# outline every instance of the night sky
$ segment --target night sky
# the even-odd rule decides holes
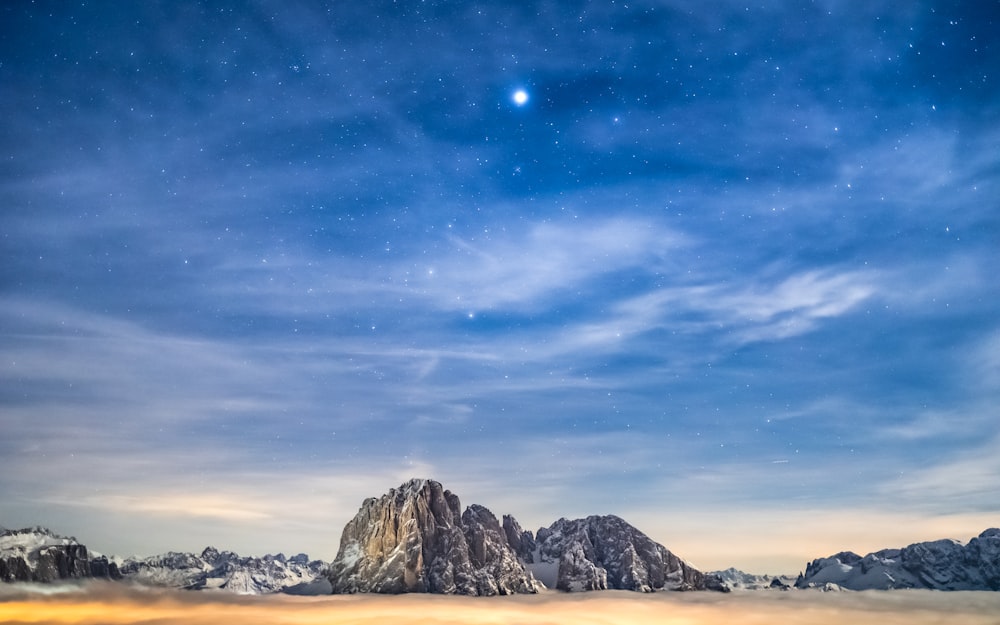
[[[106,553],[142,555],[214,545],[249,555],[283,551],[333,559],[342,527],[362,503],[411,477],[436,478],[463,500],[515,515],[528,530],[564,517],[617,513],[703,570],[733,566],[757,572],[796,572],[810,559],[844,549],[868,550],[945,537],[966,540],[1000,519],[1000,1],[550,2],[35,2],[8,0],[0,9],[0,525],[46,525]]]

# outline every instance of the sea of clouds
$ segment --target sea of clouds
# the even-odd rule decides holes
[[[281,595],[257,597],[205,592],[155,591],[111,583],[92,583],[68,586],[5,585],[0,586],[0,624],[40,623],[85,625],[150,624],[216,625],[229,622],[245,625],[310,624],[370,625],[389,623],[428,624],[553,625],[641,624],[677,625],[752,624],[819,625],[876,623],[880,625],[971,624],[1000,624],[1000,593],[984,592],[886,591],[827,593],[812,591],[734,593],[727,595],[706,592],[641,594],[619,591],[570,594],[551,592],[533,596],[479,598],[431,595],[294,597]]]

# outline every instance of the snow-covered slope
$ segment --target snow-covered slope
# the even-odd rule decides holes
[[[220,551],[210,546],[200,554],[171,552],[143,559],[131,558],[121,561],[119,568],[126,579],[140,584],[198,590],[219,590],[242,594],[268,594],[294,588],[306,588],[324,573],[327,564],[318,560],[311,561],[304,553],[288,558],[281,554],[258,557],[242,557],[230,551]]]
[[[103,556],[89,553],[86,547],[73,538],[58,535],[45,528],[35,527],[16,530],[3,530],[0,534],[0,581],[8,582],[19,581],[49,582],[63,579],[97,577],[118,578],[118,569]]]
[[[800,588],[814,587],[832,584],[851,590],[922,588],[938,590],[1000,590],[1000,528],[985,531],[965,545],[955,540],[940,540],[913,544],[901,549],[887,549],[861,556],[852,552],[843,552],[811,561],[795,585]]]

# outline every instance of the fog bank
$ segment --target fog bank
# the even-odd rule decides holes
[[[32,623],[89,625],[152,624],[214,625],[229,622],[251,625],[313,624],[372,625],[390,622],[455,625],[495,624],[544,625],[696,624],[813,625],[876,623],[880,625],[969,624],[996,625],[1000,620],[1000,593],[915,591],[822,593],[810,591],[718,594],[712,593],[661,593],[648,595],[619,591],[574,594],[550,593],[534,596],[479,598],[426,595],[297,597],[280,596],[242,597],[219,593],[141,590],[118,584],[92,584],[70,587],[11,586],[0,589],[0,622],[7,624]]]

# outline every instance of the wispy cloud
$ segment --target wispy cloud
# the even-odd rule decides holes
[[[655,268],[660,262],[686,244],[683,236],[644,220],[622,218],[615,220],[532,224],[525,232],[487,232],[475,238],[448,237],[452,250],[449,254],[429,259],[410,269],[415,275],[410,279],[417,292],[431,299],[437,308],[474,312],[482,310],[507,309],[532,312],[545,309],[555,298],[578,298],[581,289],[591,292],[595,279],[629,269]]]
[[[995,477],[1000,473],[1000,437],[995,436],[974,447],[963,449],[960,453],[945,460],[939,460],[909,471],[902,471],[893,479],[885,481],[880,487],[884,495],[909,509],[937,514],[945,514],[956,509],[969,509],[997,514],[998,507],[995,502],[1000,501],[1000,488]]]
[[[966,361],[967,375],[970,385],[991,394],[1000,393],[1000,328],[980,338],[977,345],[970,347]]]
[[[637,296],[624,299],[613,306],[607,319],[596,322],[584,322],[564,332],[554,346],[568,351],[588,349],[612,349],[626,344],[629,339],[658,330],[715,337],[714,342],[742,344],[784,339],[803,334],[817,327],[823,320],[848,314],[879,291],[874,276],[861,272],[822,270],[809,270],[775,280],[756,278],[756,284],[732,284],[726,281],[707,282],[703,284],[659,288]]]

